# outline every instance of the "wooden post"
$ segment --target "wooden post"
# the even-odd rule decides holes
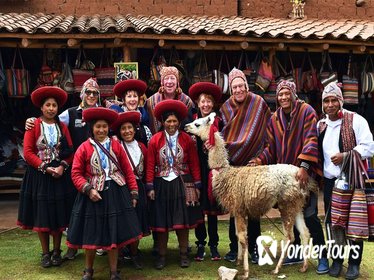
[[[130,62],[131,60],[131,51],[130,47],[126,45],[126,46],[123,47],[123,61],[126,62]]]

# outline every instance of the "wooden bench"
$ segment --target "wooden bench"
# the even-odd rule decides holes
[[[1,176],[0,179],[0,194],[14,194],[19,193],[21,184],[22,182],[25,171],[25,169],[15,169],[14,172],[6,176]]]

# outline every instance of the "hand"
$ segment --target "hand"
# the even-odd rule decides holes
[[[297,182],[298,180],[302,188],[306,188],[307,185],[309,180],[309,176],[307,170],[305,168],[301,167],[300,166],[296,175]]]
[[[205,141],[204,144],[205,147],[208,151],[212,149],[214,147],[208,142],[210,141]]]
[[[196,188],[196,193],[199,200],[200,198],[200,189]]]
[[[55,178],[59,178],[63,175],[64,169],[65,168],[61,165],[55,168],[53,168],[53,172],[52,176]]]
[[[52,167],[47,167],[45,171],[45,172],[53,177],[55,176],[54,168]]]
[[[147,195],[150,199],[151,200],[155,200],[155,192],[156,191],[152,190],[148,192]]]
[[[96,202],[102,200],[102,198],[99,193],[96,189],[91,189],[89,192],[89,199],[90,197],[91,201]]]
[[[137,200],[136,199],[132,199],[132,206],[135,208],[137,204]]]
[[[34,128],[34,126],[35,118],[28,118],[26,121],[25,126],[25,130],[29,130],[33,128]]]
[[[253,158],[255,159],[251,159],[248,163],[247,166],[253,166],[262,165],[262,163],[260,159],[258,158]]]
[[[342,164],[344,156],[343,153],[338,153],[336,154],[331,157],[331,161],[334,165],[338,165]]]

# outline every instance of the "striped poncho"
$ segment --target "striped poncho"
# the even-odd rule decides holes
[[[322,175],[321,166],[318,162],[319,161],[318,150],[317,129],[316,125],[317,121],[317,115],[314,109],[306,103],[296,101],[290,115],[289,121],[288,121],[284,112],[280,106],[271,118],[268,124],[267,129],[265,148],[263,152],[259,157],[263,164],[271,164],[280,163],[291,164],[299,166],[302,161],[308,162],[311,166],[311,173]]]
[[[154,109],[157,104],[162,101],[165,100],[163,96],[163,95],[158,92],[157,92],[147,99],[145,106],[149,116],[149,127],[153,135],[158,132],[161,128],[161,124],[156,118],[154,115]],[[193,117],[192,116],[192,112],[191,111],[193,107],[194,109],[194,105],[191,99],[186,94],[182,93],[178,96],[178,98],[177,99],[183,102],[187,107],[189,112],[189,116]]]
[[[259,96],[250,92],[242,103],[237,103],[232,96],[223,104],[220,110],[224,126],[221,132],[226,143],[226,147],[228,151],[230,163],[233,165],[239,166],[246,165],[250,159],[258,156],[263,149],[265,132],[267,123],[270,117],[270,111],[265,101]]]

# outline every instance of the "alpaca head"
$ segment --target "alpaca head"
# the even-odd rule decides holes
[[[201,138],[201,140],[205,142],[209,138],[210,128],[213,123],[215,119],[216,114],[213,111],[211,114],[205,117],[197,119],[192,122],[185,125],[185,131],[189,133],[193,134]]]

